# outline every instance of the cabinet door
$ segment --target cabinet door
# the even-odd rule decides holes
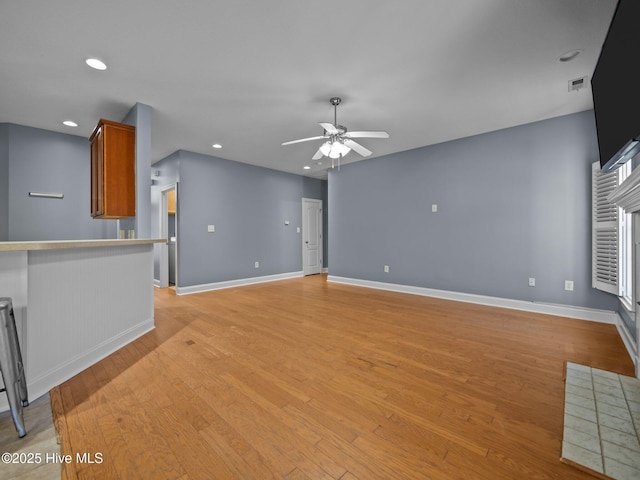
[[[103,219],[113,219],[131,217],[135,217],[135,127],[101,119],[90,138],[91,144],[91,213],[94,218]]]
[[[112,125],[106,124],[103,130],[103,177],[102,181],[104,186],[103,209],[102,216],[116,218],[131,217],[135,216],[135,134],[132,127],[125,125]]]
[[[100,127],[93,138],[91,145],[91,213],[93,217],[104,215],[104,135],[103,128]]]

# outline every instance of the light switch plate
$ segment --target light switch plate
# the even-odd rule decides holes
[[[207,227],[207,231],[211,233],[214,232],[215,232],[215,226],[213,225],[208,225]]]
[[[433,213],[437,212],[438,207],[437,204],[432,204],[431,209],[431,210]]]

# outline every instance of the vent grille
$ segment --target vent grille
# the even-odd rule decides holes
[[[568,83],[568,91],[570,92],[577,91],[583,89],[587,86],[588,80],[588,76],[584,76],[579,78],[571,80]]]

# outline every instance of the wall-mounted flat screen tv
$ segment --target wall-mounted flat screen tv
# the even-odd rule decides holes
[[[640,152],[640,0],[619,0],[595,69],[591,81],[601,166],[604,171],[614,170]]]

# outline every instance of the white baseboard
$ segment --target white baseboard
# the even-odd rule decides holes
[[[554,315],[615,325],[622,321],[617,312],[613,311],[563,305],[542,303],[471,294],[412,286],[387,283],[333,276],[329,275],[327,280],[331,282],[391,291],[432,297],[463,302],[545,314]]]
[[[35,378],[27,378],[27,388],[29,400],[32,401],[49,392],[54,387],[59,385],[138,338],[155,328],[154,319],[150,318],[141,323],[98,345],[90,350],[75,357],[62,364],[56,366]],[[0,412],[8,411],[9,407],[6,395],[0,396]]]
[[[638,372],[638,346],[636,345],[631,333],[629,331],[620,316],[618,316],[618,320],[616,323],[616,327],[621,338],[636,368],[636,372]]]
[[[303,271],[298,272],[293,272],[241,279],[205,284],[183,287],[176,286],[176,293],[179,295],[197,293],[209,291],[236,287],[281,280],[303,277]]]

